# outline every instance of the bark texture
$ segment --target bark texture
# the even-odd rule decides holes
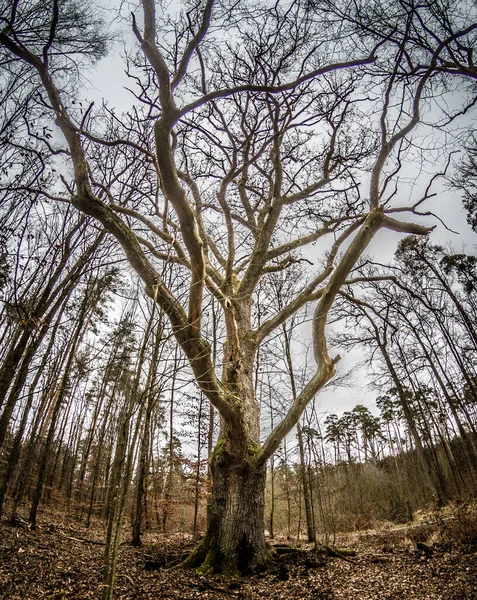
[[[251,449],[247,456],[236,456],[228,450],[226,441],[222,439],[218,443],[212,459],[213,486],[208,528],[204,537],[192,555],[185,561],[184,566],[199,567],[205,572],[212,571],[232,576],[242,575],[264,567],[271,556],[271,552],[265,541],[264,528],[264,494],[266,471],[265,466],[257,466],[254,460],[255,450]]]

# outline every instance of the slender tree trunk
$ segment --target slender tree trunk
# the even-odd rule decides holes
[[[16,365],[11,367],[11,371],[8,371],[8,378],[12,384],[5,402],[3,411],[0,420],[0,449],[3,445],[10,421],[17,402],[27,378],[32,362],[38,351],[50,328],[51,323],[54,317],[61,305],[65,306],[65,301],[71,294],[72,288],[64,290],[65,292],[59,299],[45,317],[42,325],[37,333],[30,342],[24,349],[23,355]],[[15,370],[19,362],[20,364],[19,368]]]
[[[307,526],[307,536],[308,542],[315,542],[316,538],[313,521],[309,489],[309,483],[307,480],[307,470],[306,466],[302,430],[299,421],[297,424],[297,435],[300,460],[300,477],[302,486]],[[286,361],[292,392],[293,401],[296,399],[297,393],[295,377],[291,352],[290,338],[293,326],[293,320],[291,328],[288,332],[285,325],[283,325],[283,337],[285,348],[285,353]]]
[[[98,421],[107,393],[107,388],[110,381],[113,364],[117,357],[121,340],[119,335],[108,359],[102,381],[98,396],[94,409],[90,428],[84,445],[79,472],[78,481],[76,488],[76,497],[77,501],[81,501],[85,476],[93,442],[95,437],[96,429]],[[113,389],[112,395],[115,394]]]
[[[54,461],[50,471],[49,479],[47,483],[48,493],[47,495],[48,503],[51,499],[51,493],[55,482],[55,478],[57,478],[58,468],[61,455],[65,455],[66,450],[63,446],[63,442],[65,435],[67,423],[68,424],[72,407],[72,402],[70,401],[64,412],[61,424],[58,429],[60,431],[56,441],[57,447]],[[78,384],[78,380],[76,380],[71,391],[71,397],[74,398],[75,396]],[[61,479],[58,480],[58,488],[60,488],[62,483]]]
[[[119,425],[118,431],[116,451],[111,475],[110,486],[111,491],[108,501],[108,522],[104,556],[103,575],[103,589],[102,600],[112,600],[113,594],[120,534],[125,501],[124,496],[125,491],[123,481],[126,477],[125,463],[127,459],[127,449],[129,437],[130,420],[133,406],[133,399],[131,399],[129,407],[124,407],[124,414]]]
[[[271,502],[269,520],[269,530],[270,538],[275,539],[274,523],[276,502],[275,504],[275,481],[276,475],[275,462],[275,458],[273,455],[270,459],[270,466]],[[270,427],[272,431],[274,427],[274,415],[272,399],[272,389],[270,379],[268,376],[268,405],[270,413]]]
[[[308,542],[316,542],[316,535],[315,533],[310,494],[310,485],[308,477],[308,469],[306,464],[302,429],[299,422],[297,425],[297,433],[300,461],[300,477],[302,485],[307,527],[307,536]]]
[[[26,404],[24,408],[22,416],[7,462],[7,467],[3,476],[0,491],[0,518],[2,514],[5,495],[11,478],[18,463],[21,455],[22,440],[24,435],[28,419],[33,402],[36,388],[49,360],[51,360],[51,352],[56,336],[62,315],[60,315],[57,319],[51,333],[49,343],[44,353],[40,364],[28,391]]]
[[[477,455],[471,437],[463,426],[457,411],[456,412],[455,404],[452,399],[437,367],[440,367],[440,371],[445,374],[445,372],[434,350],[429,351],[416,329],[408,319],[406,319],[425,356],[431,370],[434,375],[436,380],[440,387],[455,420],[461,437],[464,443],[466,450],[466,458],[468,462],[472,479],[474,479],[474,471],[473,466],[477,459]],[[432,351],[433,356],[430,355]]]
[[[465,327],[474,346],[477,350],[477,332],[474,327],[474,323],[470,320],[469,313],[465,309],[449,285],[447,281],[438,270],[435,265],[423,257],[423,261],[434,274],[441,284],[456,307],[461,317]]]
[[[64,462],[61,479],[66,480],[65,487],[65,494],[68,501],[68,507],[70,507],[70,501],[73,495],[73,486],[76,468],[79,463],[80,445],[83,438],[83,432],[86,416],[88,411],[87,402],[85,402],[79,411],[80,415],[77,416],[77,422],[74,430],[72,433],[69,447],[74,449],[70,453],[69,460]],[[85,401],[85,396],[83,398]]]
[[[60,412],[61,406],[62,388],[64,390],[66,374],[59,384],[53,400],[54,406],[49,424],[47,436],[43,444],[39,459],[39,467],[37,477],[37,481],[33,496],[29,517],[29,525],[31,529],[36,529],[36,524],[37,512],[43,490],[47,465],[56,427],[57,419]]]
[[[94,241],[72,267],[60,283],[54,288],[66,264],[71,249],[69,241],[71,236],[79,228],[78,224],[66,238],[64,257],[56,269],[40,297],[32,314],[29,323],[18,342],[7,355],[0,371],[0,403],[1,405],[9,392],[0,420],[0,447],[2,446],[12,414],[22,388],[26,380],[30,364],[47,332],[56,313],[70,295],[78,283],[86,265],[99,246],[104,237],[104,233],[100,233]],[[36,335],[32,337],[33,332],[32,323],[38,323],[42,323]],[[73,247],[79,242],[80,236],[73,243]],[[17,368],[21,360],[21,367]]]
[[[50,413],[55,391],[62,371],[68,344],[66,343],[61,349],[51,366],[50,371],[46,379],[42,396],[38,407],[35,412],[36,414],[27,437],[29,440],[25,454],[18,469],[18,473],[13,490],[14,501],[11,516],[11,521],[16,523],[16,514],[19,506],[23,498],[28,485],[34,459],[36,455],[42,437],[44,437],[47,426],[47,418]]]
[[[144,505],[144,501],[146,494],[146,477],[148,469],[148,456],[149,440],[150,424],[152,408],[151,407],[152,403],[148,398],[148,404],[144,421],[143,430],[139,452],[139,459],[137,475],[135,506],[132,522],[132,539],[131,544],[136,547],[140,547],[142,544],[141,537],[142,521]]]
[[[213,405],[209,401],[209,423],[207,439],[207,460],[208,458],[207,467],[207,490],[209,494],[212,487],[212,477],[211,464],[213,449],[214,432],[215,422],[215,410]],[[209,501],[207,504],[207,515],[209,508]]]
[[[375,331],[376,340],[397,390],[399,402],[403,412],[409,431],[416,446],[417,452],[427,481],[435,493],[439,504],[444,504],[446,493],[440,476],[438,474],[436,482],[435,471],[423,446],[421,438],[415,424],[413,416],[408,404],[405,392],[388,352],[385,344],[380,337],[378,329],[370,319],[374,327]],[[438,470],[438,465],[435,466]]]
[[[212,475],[211,464],[214,442],[215,416],[215,409],[212,403],[209,400],[209,423],[207,439],[207,457],[208,461],[207,466],[207,488],[209,495],[212,488]],[[216,311],[215,300],[212,298],[212,361],[215,367],[217,360],[217,315]],[[207,522],[209,519],[210,496],[207,505]]]
[[[274,524],[275,510],[275,477],[276,475],[273,455],[270,460],[270,482],[271,490],[270,488],[271,496],[271,500],[269,520],[269,530],[270,540],[275,538]]]
[[[139,460],[137,476],[135,512],[133,517],[132,538],[132,545],[137,547],[141,546],[141,530],[143,510],[143,505],[146,495],[146,477],[149,467],[149,448],[150,444],[149,439],[151,427],[152,414],[160,397],[161,391],[155,389],[158,363],[162,341],[163,325],[161,319],[155,334],[154,346],[148,373],[144,394],[146,397],[146,407],[144,423],[139,452]],[[153,311],[150,322],[152,326]]]
[[[107,404],[103,417],[98,438],[99,446],[98,444],[97,455],[94,464],[91,480],[91,486],[89,492],[89,503],[85,526],[89,528],[91,523],[91,519],[93,511],[97,484],[100,475],[101,467],[101,461],[105,444],[105,437],[108,424],[110,419],[110,415],[114,400],[117,384],[117,380],[116,380],[113,387],[110,400]],[[105,482],[105,488],[106,486],[106,480]]]
[[[170,396],[169,419],[169,443],[168,464],[168,468],[164,492],[164,503],[162,519],[162,530],[165,534],[167,530],[168,522],[171,510],[171,505],[174,482],[174,427],[175,389],[179,366],[179,356],[178,349],[176,346],[174,358],[174,365],[172,377],[172,383]]]
[[[47,436],[40,456],[38,476],[29,516],[29,526],[34,529],[36,525],[37,512],[43,489],[49,456],[54,436],[57,421],[67,389],[67,385],[72,367],[83,335],[89,323],[89,319],[85,318],[87,313],[89,298],[86,292],[82,305],[77,323],[76,329],[70,343],[70,350],[63,374],[60,381],[52,403],[51,418]]]
[[[201,460],[202,438],[201,432],[202,416],[204,399],[202,393],[200,393],[199,406],[198,422],[197,445],[198,445],[197,452],[197,463],[195,477],[195,495],[194,508],[193,531],[193,536],[194,540],[197,539],[198,532],[197,527],[200,492],[200,472]]]
[[[108,512],[108,522],[104,557],[103,580],[103,589],[102,600],[112,600],[114,588],[120,538],[127,498],[132,477],[132,472],[136,453],[138,437],[142,427],[144,412],[144,403],[140,404],[135,425],[131,422],[137,402],[141,400],[139,393],[139,378],[142,368],[144,356],[141,352],[137,367],[136,376],[131,386],[129,400],[126,398],[125,414],[120,420],[114,465],[112,471],[110,504]],[[132,439],[130,439],[132,430]]]

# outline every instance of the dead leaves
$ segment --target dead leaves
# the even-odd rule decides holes
[[[345,536],[339,541],[340,547],[358,550],[353,564],[323,553],[315,556],[308,552],[285,553],[276,557],[275,564],[266,572],[239,580],[231,580],[218,576],[202,577],[193,571],[167,569],[181,559],[193,547],[186,536],[168,536],[147,534],[143,548],[134,548],[126,544],[121,546],[116,582],[115,598],[119,600],[196,600],[223,600],[232,598],[246,600],[475,600],[477,585],[477,549],[450,544],[438,546],[404,542],[405,538],[387,541],[379,534],[361,539]],[[101,597],[102,529],[88,530],[87,539],[81,526],[64,523],[41,527],[35,532],[11,527],[5,523],[0,523],[0,600],[66,599],[97,599]]]

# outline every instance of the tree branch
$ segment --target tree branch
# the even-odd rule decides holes
[[[180,109],[177,118],[179,119],[188,113],[213,100],[224,98],[243,92],[254,92],[275,94],[286,91],[292,90],[302,84],[322,75],[343,69],[363,66],[375,62],[376,57],[373,55],[363,59],[352,61],[335,63],[322,67],[302,76],[291,82],[276,86],[264,85],[254,85],[248,84],[210,92]]]

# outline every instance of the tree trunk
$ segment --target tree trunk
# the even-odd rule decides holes
[[[101,425],[98,437],[98,446],[91,477],[91,486],[89,492],[89,504],[85,527],[88,528],[90,527],[96,493],[96,487],[102,466],[102,461],[103,451],[105,447],[105,437],[108,425],[110,421],[110,416],[115,398],[117,382],[116,380],[110,394],[110,399],[106,406]],[[81,513],[79,518],[82,519],[84,507],[81,503]],[[81,489],[78,493],[78,498],[82,498]]]
[[[307,468],[305,459],[303,437],[300,421],[297,424],[297,433],[300,461],[300,475],[303,491],[307,528],[307,536],[308,542],[316,542],[316,537],[312,513],[312,509],[310,500],[309,483],[307,476]],[[294,325],[293,320],[288,331],[285,323],[282,327],[283,333],[283,340],[285,351],[286,362],[292,390],[292,395],[294,402],[297,396],[296,384],[293,366],[290,343],[290,339]]]
[[[198,532],[198,514],[199,510],[200,488],[200,474],[201,461],[202,439],[201,432],[203,408],[204,398],[201,392],[199,400],[198,426],[197,437],[197,461],[195,477],[195,492],[194,507],[193,530],[193,539],[196,540]]]
[[[421,464],[425,482],[427,482],[435,494],[438,505],[444,505],[446,496],[445,484],[438,463],[431,461],[425,449],[423,444],[406,397],[405,391],[392,362],[385,344],[379,334],[379,330],[370,318],[370,321],[373,326],[377,343],[382,354],[397,391],[397,397],[411,436],[415,444],[418,457]]]
[[[270,555],[270,550],[265,542],[264,527],[264,498],[266,467],[254,467],[252,460],[253,453],[246,457],[230,453],[226,442],[222,437],[215,448],[212,460],[213,485],[208,528],[206,534],[192,555],[185,561],[184,566],[196,567],[200,566],[203,572],[213,571],[230,576],[236,576],[250,572],[266,565]]]
[[[169,419],[169,444],[168,463],[167,476],[165,480],[164,493],[164,501],[162,519],[162,532],[166,534],[170,514],[172,511],[171,506],[174,483],[174,418],[176,382],[179,370],[179,352],[176,346],[174,357],[174,366],[172,376],[172,380],[170,396]]]
[[[54,395],[50,408],[51,414],[51,418],[48,431],[43,448],[41,452],[36,487],[34,493],[29,516],[29,525],[32,529],[36,528],[37,511],[42,495],[44,484],[47,478],[47,472],[48,460],[52,445],[56,428],[58,417],[61,411],[63,402],[67,392],[72,366],[77,355],[78,350],[84,335],[89,325],[90,315],[87,315],[88,305],[88,296],[85,294],[79,313],[77,323],[70,344],[69,353],[63,373]],[[45,426],[48,420],[48,415],[44,425]]]
[[[80,241],[80,235],[70,247],[70,236],[79,228],[79,224],[67,235],[64,258],[57,267],[54,274],[50,279],[35,308],[30,316],[34,322],[43,323],[34,336],[34,328],[30,327],[24,330],[22,335],[16,346],[11,346],[0,369],[0,405],[7,397],[7,392],[9,392],[0,420],[0,447],[3,443],[9,423],[23,386],[27,378],[31,362],[47,333],[53,319],[59,309],[70,295],[81,279],[85,266],[96,251],[104,237],[105,233],[100,233],[95,240],[84,252],[57,286],[53,288],[61,274],[71,250],[76,247],[76,243]],[[17,368],[21,362],[21,367]]]
[[[20,424],[15,434],[14,441],[6,462],[7,466],[3,475],[0,487],[0,517],[2,516],[4,499],[8,486],[20,459],[22,448],[22,440],[26,429],[31,407],[33,403],[35,391],[42,375],[46,368],[47,364],[51,359],[51,352],[56,339],[56,335],[61,319],[61,310],[60,317],[57,319],[50,336],[50,341],[28,391],[26,404],[23,410]],[[33,439],[35,434],[34,428],[30,437]]]
[[[308,542],[316,543],[316,536],[310,496],[310,484],[308,474],[308,467],[306,463],[303,436],[302,429],[299,422],[297,425],[297,433],[300,461],[300,476],[303,492],[307,529],[307,538]]]

